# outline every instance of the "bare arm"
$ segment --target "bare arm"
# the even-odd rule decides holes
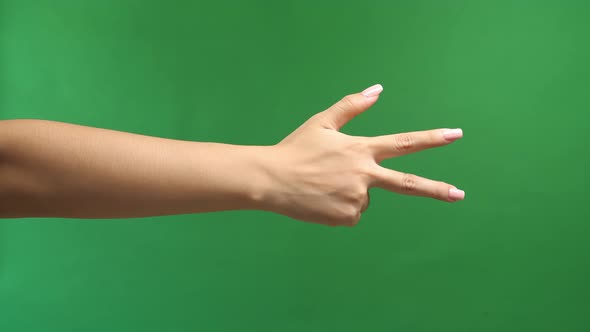
[[[38,120],[9,120],[0,122],[0,217],[63,217],[86,218],[118,218],[190,213],[224,210],[256,208],[257,181],[261,168],[259,158],[268,147],[193,142],[159,138],[58,122]]]
[[[294,219],[331,225],[355,225],[369,205],[368,189],[375,187],[402,194],[430,197],[448,202],[464,199],[464,192],[449,184],[380,167],[382,160],[449,144],[462,137],[461,129],[438,129],[373,137],[349,136],[338,131],[351,119],[370,108],[377,100],[382,90],[381,85],[375,85],[362,92],[349,95],[327,109],[314,115],[279,143],[271,146],[245,146],[215,143],[192,142],[152,137],[110,130],[42,120],[14,120],[0,121],[0,217],[126,218],[243,209],[260,209],[285,215]]]

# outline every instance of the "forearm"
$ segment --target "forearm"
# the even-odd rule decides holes
[[[0,217],[61,217],[84,218],[122,218],[259,208],[263,170],[262,158],[269,147],[183,141],[146,136],[110,130],[42,120],[9,120],[0,122]]]

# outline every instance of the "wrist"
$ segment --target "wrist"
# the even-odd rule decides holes
[[[273,170],[277,161],[275,154],[276,146],[250,146],[250,163],[252,170],[247,181],[245,196],[249,206],[255,210],[272,211],[272,202],[273,196],[272,192],[274,183],[273,178],[275,173]]]

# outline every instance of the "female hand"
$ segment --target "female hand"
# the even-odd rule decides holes
[[[336,226],[341,225],[353,226],[358,223],[362,213],[367,209],[369,202],[368,190],[372,187],[377,187],[401,194],[431,197],[442,201],[453,202],[464,199],[464,192],[449,184],[385,168],[379,165],[382,160],[420,151],[425,149],[447,145],[462,137],[462,129],[441,129],[371,137],[362,137],[350,136],[339,132],[340,128],[357,115],[371,107],[377,100],[383,89],[381,85],[377,84],[360,93],[348,95],[326,110],[316,114],[279,143],[273,146],[268,161],[266,189],[262,199],[265,203],[264,210],[275,212],[300,220]]]
[[[0,121],[0,136],[2,159],[0,170],[0,217],[127,218],[230,210],[261,209],[278,213],[300,220],[332,225],[355,225],[369,203],[368,188],[377,187],[404,194],[427,196],[450,202],[464,198],[464,193],[451,185],[383,168],[379,164],[382,160],[432,147],[445,145],[462,136],[461,130],[444,129],[375,137],[354,137],[338,132],[343,125],[375,103],[383,87],[376,85],[360,93],[347,96],[328,109],[315,115],[278,144],[269,146],[246,146],[208,142],[194,142],[162,138],[45,120],[19,119]]]

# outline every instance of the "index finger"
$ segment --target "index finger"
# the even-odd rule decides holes
[[[417,152],[425,149],[443,146],[451,143],[463,136],[463,132],[461,128],[453,129],[448,129],[438,129],[378,136],[369,138],[369,148],[378,161],[389,158],[397,157],[403,155]]]

